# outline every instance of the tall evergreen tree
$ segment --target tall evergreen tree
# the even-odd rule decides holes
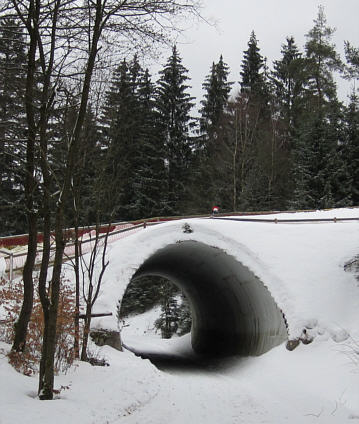
[[[345,43],[345,55],[348,63],[346,67],[347,78],[350,79],[359,79],[359,48],[352,46],[347,40]]]
[[[26,57],[23,31],[18,22],[12,19],[2,18],[0,22],[0,184],[1,198],[0,205],[1,235],[7,235],[26,232],[26,223],[24,215],[23,190],[22,180],[24,180],[23,165],[25,158],[25,139],[26,131],[24,98],[26,79]]]
[[[336,30],[328,26],[323,6],[319,6],[317,19],[314,20],[314,25],[307,35],[307,41],[305,47],[308,71],[308,82],[307,87],[310,93],[317,100],[314,106],[319,108],[326,102],[337,101],[337,94],[336,85],[334,81],[333,72],[341,70],[342,64],[339,56],[335,49],[335,45],[330,42],[335,31]]]
[[[226,174],[223,166],[218,166],[218,162],[223,164],[223,155],[225,148],[223,144],[223,136],[226,131],[227,119],[226,115],[231,87],[232,83],[228,81],[229,67],[224,61],[222,55],[217,63],[213,63],[209,74],[206,78],[202,86],[204,91],[204,97],[201,103],[202,107],[199,112],[201,113],[199,135],[196,140],[195,159],[193,165],[195,178],[194,178],[191,190],[195,204],[192,211],[201,212],[210,211],[214,204],[222,205],[224,201],[223,198]],[[197,202],[200,197],[202,202]]]
[[[301,118],[304,108],[304,87],[306,80],[306,59],[302,55],[296,45],[293,37],[286,37],[286,43],[282,45],[281,58],[273,62],[273,70],[270,76],[271,90],[270,103],[271,111],[270,126],[272,134],[272,142],[268,153],[270,157],[274,159],[270,164],[270,188],[271,208],[282,209],[288,207],[288,201],[292,194],[294,185],[292,172],[293,160],[292,150],[293,150],[295,137],[299,126],[301,122]]]
[[[253,30],[248,43],[248,48],[243,54],[243,58],[242,62],[240,76],[241,74],[241,80],[240,82],[242,91],[250,92],[253,96],[264,96],[266,92],[265,75],[265,61],[263,57],[260,52],[260,48],[258,46],[258,41]]]
[[[353,81],[353,90],[350,97],[350,102],[346,110],[345,119],[345,144],[343,149],[346,162],[351,181],[351,200],[355,206],[359,206],[359,99],[355,87],[356,80],[359,80],[359,48],[353,46],[347,41],[345,44],[345,54],[347,62],[346,71],[346,78]]]
[[[135,171],[134,181],[136,209],[139,218],[150,217],[164,215],[167,209],[166,202],[165,193],[167,193],[167,185],[165,163],[165,154],[163,140],[159,134],[159,127],[155,110],[155,89],[154,85],[151,81],[148,69],[143,74],[138,90],[139,112],[139,119],[138,148],[137,152],[138,166]]]
[[[355,92],[353,92],[350,98],[350,102],[346,112],[345,123],[346,132],[345,143],[343,148],[344,152],[344,156],[347,166],[348,172],[350,177],[351,185],[350,193],[352,202],[355,206],[359,206],[359,99]]]
[[[176,333],[179,327],[180,321],[181,309],[176,295],[178,291],[174,285],[166,281],[162,286],[160,290],[161,296],[160,301],[161,309],[161,313],[159,317],[155,322],[155,327],[161,331],[162,338],[168,339],[172,337],[172,335]]]
[[[165,214],[167,210],[166,205],[167,182],[165,164],[164,141],[159,129],[158,115],[155,109],[155,88],[148,71],[143,71],[136,57],[129,63],[123,61],[114,74],[111,88],[108,93],[103,115],[102,125],[107,153],[105,154],[109,178],[112,182],[113,193],[117,194],[109,198],[111,204],[110,209],[115,211],[115,219],[136,219]]]
[[[314,209],[317,208],[329,208],[335,206],[332,187],[333,157],[336,153],[328,139],[328,129],[322,116],[314,116],[309,122],[309,116],[305,128],[302,129],[297,141],[296,158],[296,177],[295,200],[294,204],[296,208]]]
[[[200,110],[201,115],[200,122],[200,127],[201,133],[206,133],[208,138],[212,138],[212,133],[216,131],[216,129],[219,124],[227,106],[232,83],[228,81],[229,69],[228,65],[223,60],[223,56],[221,55],[218,63],[213,62],[210,73],[206,78],[206,79],[202,86],[205,92],[204,98],[201,102],[202,107]]]
[[[304,84],[306,79],[305,64],[305,60],[296,45],[293,37],[287,37],[286,44],[282,45],[281,55],[281,59],[274,61],[271,79],[273,86],[274,102],[282,120],[288,131],[288,137],[292,138],[297,127],[300,113],[303,106],[303,99]]]
[[[188,71],[182,64],[182,60],[179,54],[176,45],[172,50],[172,54],[169,58],[163,69],[159,72],[160,77],[157,83],[157,91],[156,106],[158,113],[158,119],[165,147],[165,154],[167,169],[168,195],[167,197],[168,213],[173,214],[178,214],[183,212],[188,198],[188,184],[189,178],[188,173],[192,155],[190,130],[191,130],[192,119],[190,115],[190,111],[193,106],[192,98],[187,92],[189,87],[186,83],[189,79],[187,75]]]
[[[268,72],[265,59],[261,54],[257,38],[252,30],[248,44],[248,48],[243,54],[241,69],[241,90],[234,104],[234,116],[232,129],[234,144],[234,150],[240,162],[237,167],[239,173],[236,188],[239,207],[246,210],[262,210],[272,207],[273,177],[275,151],[274,147],[276,134],[274,130],[272,118],[273,114],[270,105],[270,89]]]
[[[104,160],[105,158],[101,148],[101,135],[96,117],[91,104],[87,108],[82,134],[83,140],[81,147],[81,152],[74,175],[73,194],[74,209],[72,215],[77,213],[78,225],[81,226],[94,225],[99,222],[111,222],[112,218],[106,209],[108,204],[107,200],[108,196]],[[73,216],[71,221],[74,222]]]
[[[108,208],[112,215],[117,219],[133,219],[137,218],[136,213],[133,209],[133,202],[135,198],[133,182],[135,166],[133,161],[137,160],[137,145],[138,123],[138,97],[137,93],[139,81],[139,65],[136,57],[129,65],[126,60],[123,60],[114,73],[104,109],[102,123],[107,162],[106,164],[109,182],[113,191]]]
[[[307,83],[305,87],[304,105],[303,112],[300,116],[301,124],[297,132],[294,160],[295,188],[293,205],[298,208],[322,208],[342,205],[348,201],[349,196],[345,165],[339,152],[339,145],[342,138],[342,107],[337,98],[336,85],[334,81],[333,72],[340,69],[341,63],[339,57],[331,40],[334,30],[327,25],[323,8],[319,7],[318,15],[313,27],[307,35],[306,52],[306,61]]]

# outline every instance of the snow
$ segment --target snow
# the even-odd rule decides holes
[[[161,373],[153,367],[148,360],[142,360],[128,353],[121,353],[108,347],[102,347],[98,354],[112,364],[108,367],[93,367],[87,363],[80,363],[69,373],[56,378],[56,388],[65,387],[53,402],[43,402],[36,399],[37,377],[26,377],[19,374],[11,368],[3,356],[0,362],[1,387],[0,392],[0,424],[21,423],[27,424],[38,423],[69,424],[76,423],[93,424],[114,422],[148,403],[156,394],[160,387]],[[1,347],[9,348],[2,343]]]
[[[0,424],[21,423],[112,424],[179,424],[292,423],[332,423],[359,422],[359,287],[354,275],[343,270],[344,264],[359,254],[359,221],[324,223],[251,223],[209,219],[192,219],[163,224],[145,229],[111,245],[108,257],[110,262],[95,310],[116,312],[117,303],[134,273],[145,259],[161,247],[184,240],[196,240],[222,249],[239,260],[253,271],[267,287],[275,300],[286,315],[290,337],[296,337],[305,326],[315,338],[310,345],[301,344],[290,353],[283,344],[258,357],[244,358],[234,357],[198,367],[181,365],[160,371],[147,360],[140,359],[129,351],[119,352],[107,347],[90,347],[111,364],[107,367],[94,367],[85,363],[79,363],[65,375],[56,376],[55,388],[65,387],[52,402],[40,401],[36,398],[37,378],[21,376],[8,365],[5,355],[10,346],[0,343]],[[151,322],[158,311],[153,311],[130,320],[130,326],[123,328],[122,334],[126,344],[149,351],[184,356],[190,349],[188,336],[163,341],[152,329]],[[338,209],[331,211],[273,215],[279,219],[359,217],[359,209]],[[117,329],[117,322],[112,316],[96,320],[97,326]],[[183,222],[188,222],[194,231],[188,234],[182,230]]]
[[[287,223],[237,222],[213,219],[192,219],[190,220],[170,222],[146,229],[111,247],[109,255],[110,263],[106,274],[102,293],[95,307],[99,310],[116,310],[117,301],[122,295],[133,274],[146,259],[157,250],[170,244],[185,240],[196,240],[221,249],[233,256],[254,272],[267,287],[278,305],[286,315],[290,337],[294,338],[299,336],[304,326],[313,327],[312,332],[323,336],[338,337],[343,333],[342,329],[359,340],[359,333],[356,324],[359,320],[359,300],[357,282],[352,274],[344,272],[344,264],[358,254],[359,244],[359,230],[358,221],[311,223]],[[359,210],[354,208],[325,211],[281,214],[275,215],[280,219],[359,217]],[[105,318],[96,322],[98,326],[115,328],[117,324],[113,318]],[[193,233],[184,233],[182,227],[186,221],[190,223]]]

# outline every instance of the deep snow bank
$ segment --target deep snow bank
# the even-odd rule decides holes
[[[0,342],[0,375],[2,383],[0,387],[0,424],[16,423],[31,424],[37,423],[68,424],[101,424],[118,422],[138,409],[143,407],[155,397],[160,389],[162,381],[160,373],[149,361],[144,361],[127,352],[119,352],[107,346],[97,350],[97,354],[110,363],[110,367],[93,367],[89,364],[84,362],[77,362],[66,375],[55,376],[55,389],[59,390],[60,394],[55,396],[55,401],[39,401],[37,397],[38,376],[27,377],[15,371],[8,363],[4,354],[10,350],[10,346]],[[96,354],[96,347],[91,344],[92,354]]]
[[[159,252],[182,243],[200,243],[209,248],[215,248],[226,261],[229,257],[247,270],[251,278],[245,278],[242,284],[249,287],[252,276],[265,288],[272,299],[286,317],[289,337],[294,338],[299,336],[305,327],[312,335],[324,338],[332,337],[336,341],[341,341],[350,335],[357,339],[359,335],[356,325],[359,320],[359,293],[358,284],[353,275],[344,271],[344,264],[359,253],[359,221],[324,223],[271,223],[237,222],[226,220],[200,219],[191,219],[183,221],[176,221],[148,228],[128,238],[117,242],[110,246],[109,257],[110,263],[106,273],[101,295],[95,308],[100,311],[109,310],[115,312],[117,304],[131,279],[138,272],[162,274],[157,265],[150,267],[158,258]],[[330,211],[311,213],[283,214],[277,215],[278,219],[283,218],[359,217],[359,209],[338,209]],[[214,256],[202,254],[196,264],[196,259],[192,260],[191,267],[196,266],[204,272],[208,269],[214,270],[220,265],[213,266]],[[265,306],[256,306],[249,301],[249,310],[241,310],[242,319],[246,314],[249,321],[253,318],[257,320],[259,311],[269,309]],[[185,277],[191,255],[187,253],[187,260],[185,255],[180,257],[176,267],[183,270]],[[242,293],[231,290],[237,281],[232,281],[230,285],[223,285],[223,291],[227,291],[227,300]],[[96,326],[116,327],[115,319],[105,318],[94,322]],[[197,322],[207,320],[200,315],[208,312],[210,308],[204,310],[199,309]],[[222,268],[221,282],[226,279],[225,270],[228,264],[224,264]],[[185,222],[190,225],[192,232],[184,232],[183,226]],[[219,283],[214,290],[220,297],[222,291]],[[236,331],[248,331],[235,324]],[[254,323],[252,328],[261,327],[261,323]],[[232,312],[237,304],[229,304]],[[225,324],[230,327],[234,318]],[[172,274],[167,268],[163,273]],[[170,266],[174,268],[175,258]],[[258,299],[259,304],[263,303],[262,298]],[[242,309],[247,302],[242,301]],[[192,300],[192,305],[196,306],[196,302]],[[200,296],[200,289],[195,296]],[[214,309],[216,304],[210,302]],[[207,290],[203,287],[202,294]]]

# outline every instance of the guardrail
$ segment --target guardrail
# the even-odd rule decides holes
[[[331,218],[318,218],[296,219],[280,219],[276,218],[272,219],[254,218],[244,218],[220,217],[214,216],[213,219],[218,220],[249,222],[274,223],[299,223],[322,222],[330,222],[337,223],[335,222],[355,221],[359,221],[359,217],[343,218],[339,218],[335,217]]]
[[[6,250],[0,249],[0,253],[2,253],[6,255],[3,257],[5,261],[5,272],[8,268],[9,274],[9,280],[11,281],[13,280],[14,262],[13,257],[14,259],[14,254]]]
[[[0,253],[2,253],[5,260],[5,272],[8,272],[8,277],[11,282],[13,280],[15,271],[22,269],[26,260],[27,252],[25,251],[14,253],[8,250],[0,249]],[[109,233],[108,242],[110,243],[134,233],[147,226],[148,225],[156,225],[155,221],[150,223],[134,225],[129,223],[117,225],[114,230]],[[91,244],[94,243],[95,237],[94,230],[93,230],[84,234],[87,238],[80,240],[81,244],[81,250],[82,254],[88,253],[92,248]],[[75,243],[71,242],[66,244],[64,252],[64,260],[69,260],[75,256]],[[38,249],[36,254],[35,265],[41,264],[43,249]],[[50,248],[50,264],[53,259],[55,251],[55,245]],[[102,234],[98,237],[101,239],[107,236],[106,234]]]
[[[162,222],[166,222],[174,220],[196,218],[205,218],[210,216],[210,214],[190,214],[192,215],[178,216],[162,216],[146,218],[138,220],[113,223],[111,226],[116,227],[120,225],[130,224],[135,225],[144,225],[144,226]],[[271,211],[262,211],[240,212],[225,212],[216,214],[216,217],[228,217],[260,215],[266,215],[287,213],[308,212],[314,212],[317,210],[285,210],[283,211],[273,210]],[[0,237],[0,248],[7,246],[13,246],[26,245],[28,240],[28,234],[24,234],[20,235],[16,235],[3,237]],[[85,234],[96,228],[95,226],[79,227],[80,234]],[[107,231],[108,224],[101,224],[101,231]],[[42,233],[38,233],[38,243],[42,243]],[[74,232],[74,228],[65,229],[69,235]],[[359,206],[352,206],[351,209],[359,209]],[[324,210],[330,210],[329,208]]]
[[[191,215],[177,216],[162,216],[146,218],[132,221],[123,221],[111,224],[111,227],[116,227],[120,225],[130,224],[135,225],[141,225],[145,226],[174,220],[196,218],[206,218],[210,216],[210,214],[189,214]],[[16,235],[3,237],[0,237],[0,247],[26,245],[28,242],[28,234],[24,234],[20,235]],[[256,212],[230,212],[220,213],[216,216],[239,216],[262,215],[281,213],[285,213],[282,211],[266,211]],[[80,235],[88,233],[96,228],[97,226],[79,227]],[[108,224],[100,224],[101,231],[107,231]],[[74,227],[64,230],[70,235],[75,232]],[[42,243],[42,233],[38,233],[38,243]],[[287,212],[296,212],[294,211],[284,211]]]
[[[209,218],[217,220],[226,220],[246,222],[279,223],[339,222],[344,221],[359,221],[359,218],[328,218],[288,219],[272,218],[274,219],[256,218],[251,218],[252,215],[267,215],[284,213],[307,212],[314,212],[311,210],[303,210],[301,211],[282,211],[242,212],[220,213],[213,216],[206,214],[166,217],[156,217],[140,220],[110,224],[113,229],[109,234],[108,242],[110,243],[138,231],[142,228],[174,220],[196,218]],[[9,280],[12,281],[15,271],[22,269],[25,263],[27,252],[20,252],[16,253],[6,249],[0,249],[6,264],[5,269],[9,276]],[[91,249],[91,244],[94,240],[95,225],[88,227],[81,227],[80,232],[83,237],[81,241],[82,248],[81,250],[83,254],[88,253]],[[5,245],[11,246],[11,243],[18,242],[22,245],[26,245],[28,234],[18,236],[4,237],[0,237],[0,246]],[[64,255],[65,261],[73,258],[75,254],[75,242],[70,242],[66,244]],[[35,264],[41,263],[43,249],[38,249]],[[100,227],[102,232],[106,232],[109,224],[105,224]],[[74,234],[74,229],[66,229],[68,235]],[[51,247],[52,256],[54,255],[55,247]],[[100,235],[100,239],[106,237],[106,233]],[[41,239],[41,233],[38,238]],[[357,207],[352,208],[357,210]],[[50,262],[52,258],[50,255]]]

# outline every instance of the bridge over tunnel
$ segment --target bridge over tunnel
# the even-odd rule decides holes
[[[191,341],[193,350],[199,354],[217,356],[237,354],[244,355],[260,355],[286,340],[287,332],[284,317],[267,288],[250,270],[239,261],[219,248],[213,247],[198,241],[187,240],[170,244],[152,253],[140,266],[132,277],[132,281],[147,276],[158,276],[166,278],[178,286],[185,294],[190,304],[192,317]]]

